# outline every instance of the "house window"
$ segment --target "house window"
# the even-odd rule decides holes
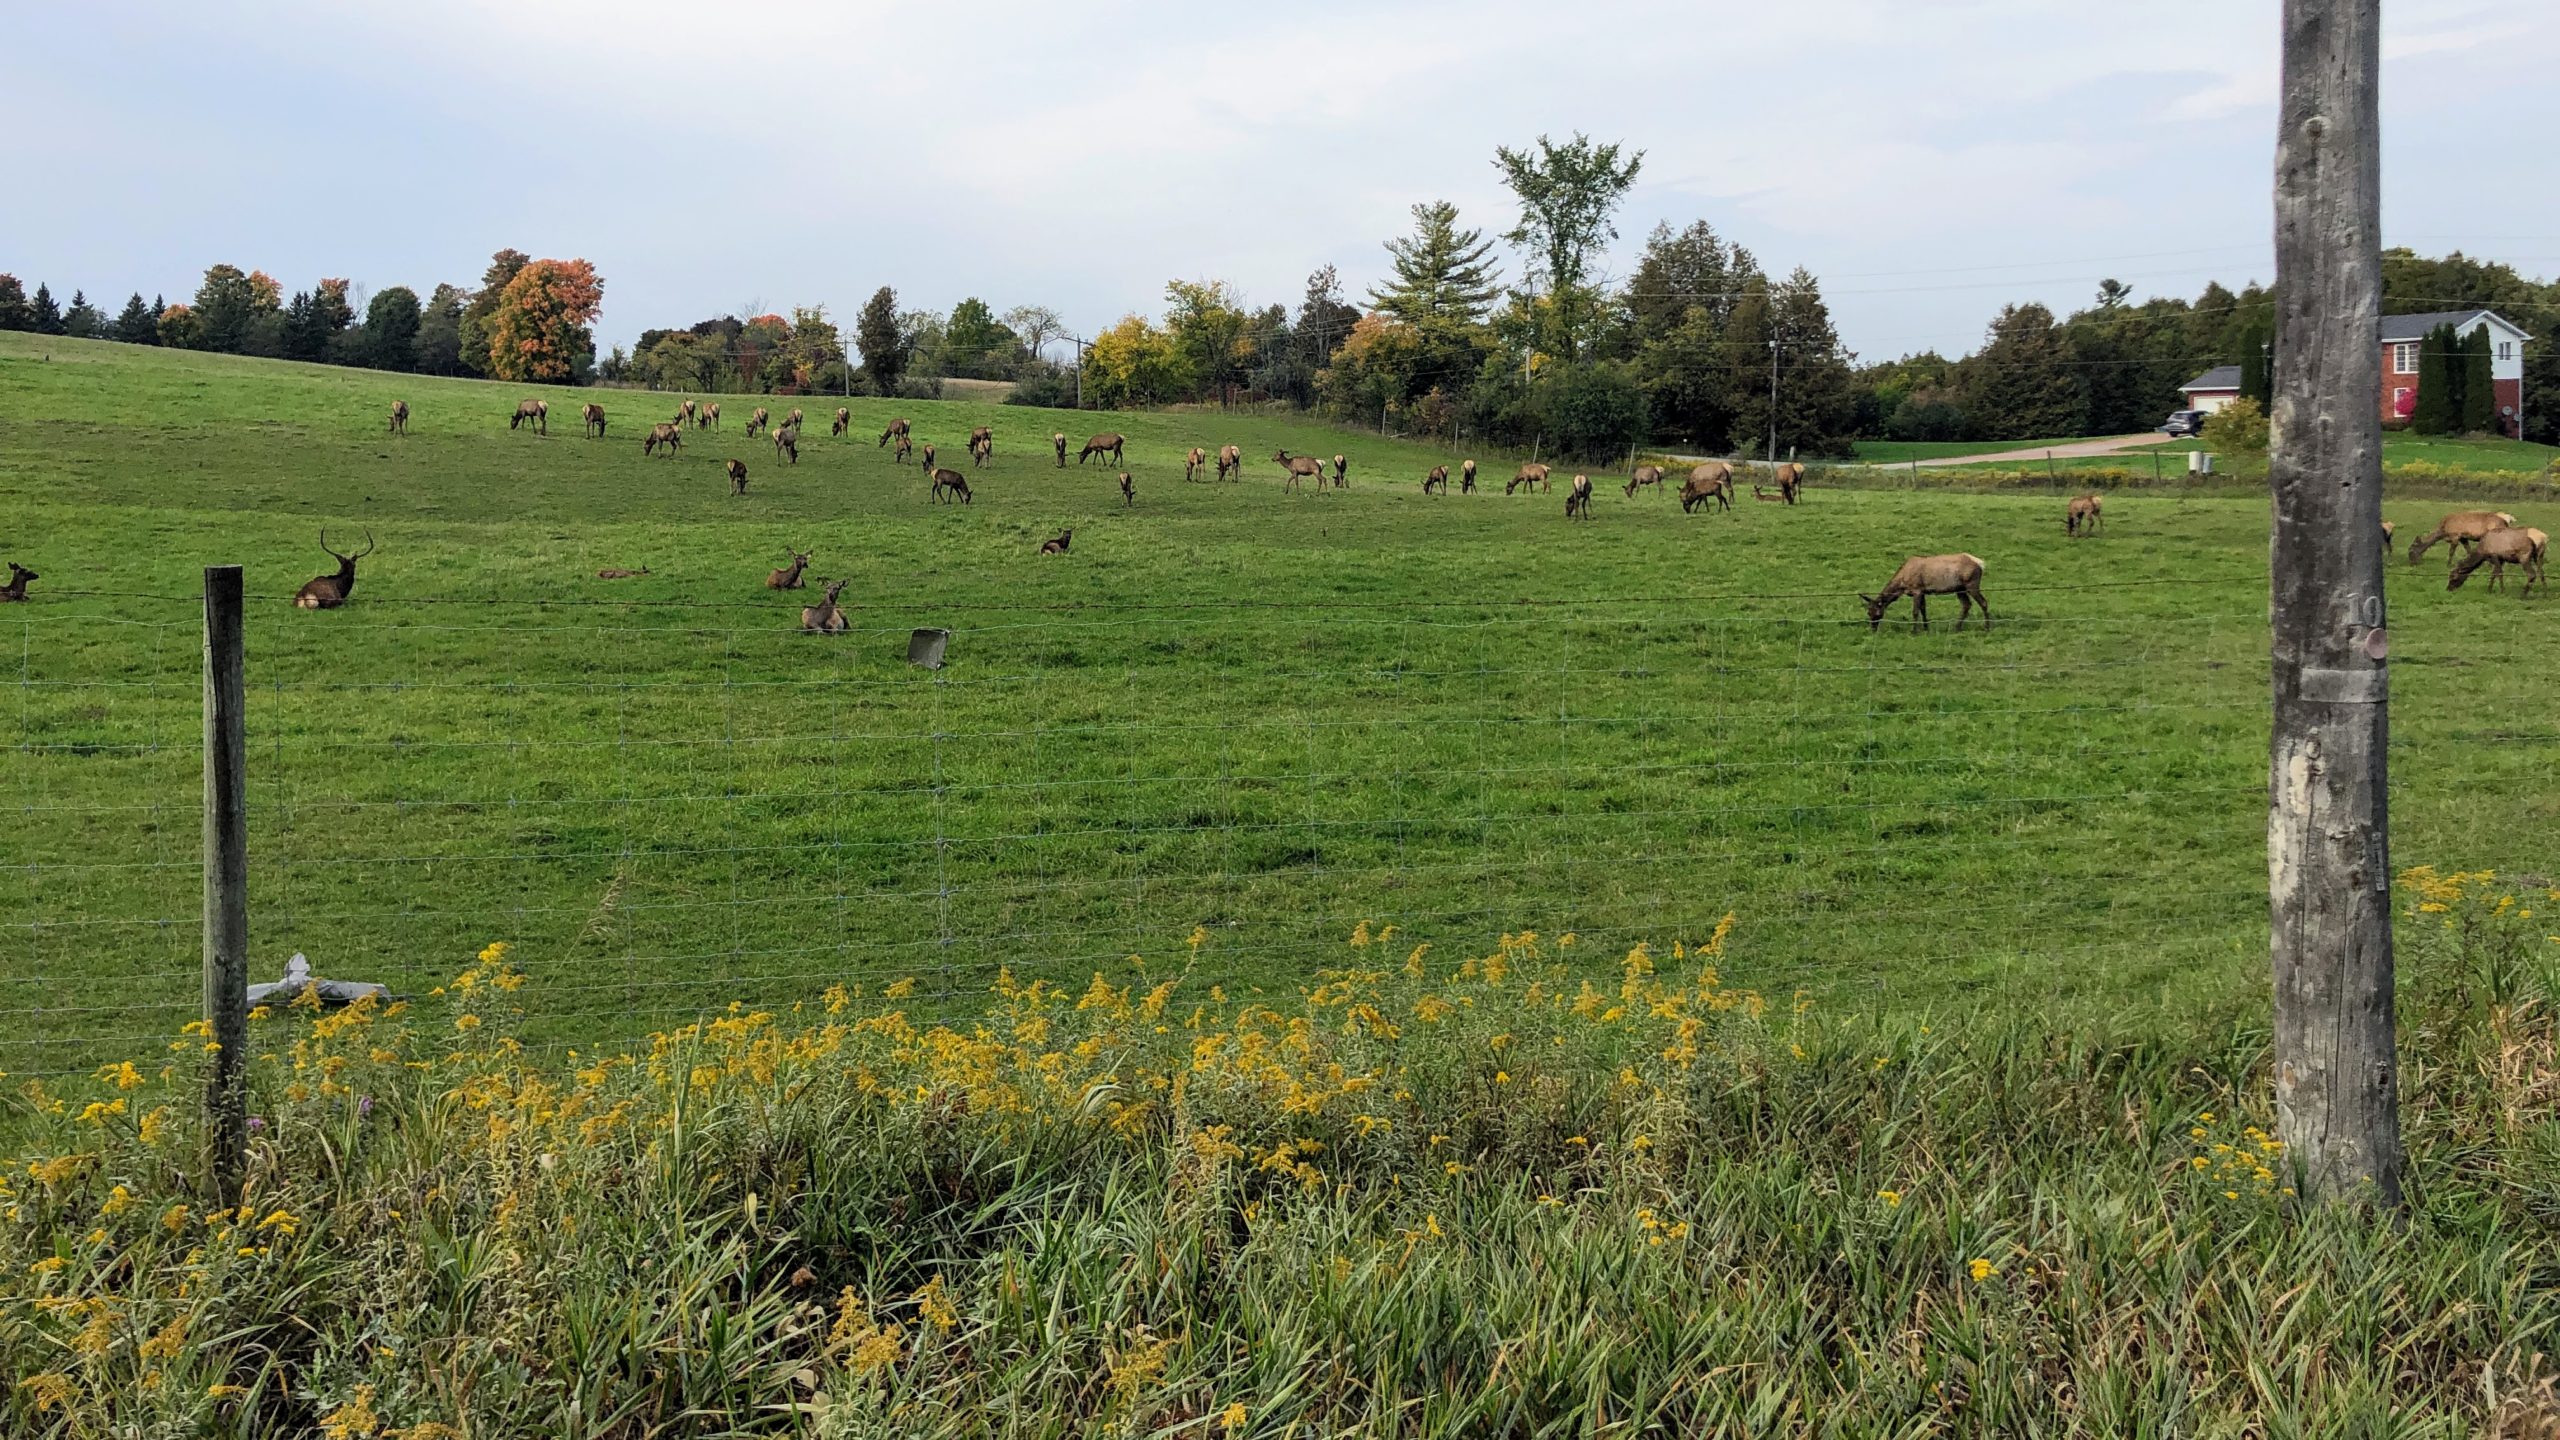
[[[2392,392],[2392,416],[2398,419],[2406,419],[2414,412],[2413,391],[2410,387],[2396,387]]]
[[[2391,370],[2396,374],[2416,374],[2418,370],[2418,343],[2394,343]]]
[[[2514,349],[2513,342],[2503,340],[2498,343],[2496,357],[2499,362],[2506,362],[2512,360],[2514,355]]]

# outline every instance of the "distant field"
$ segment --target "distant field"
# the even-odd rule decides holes
[[[1602,490],[1593,523],[1567,523],[1560,495],[1422,497],[1422,471],[1458,456],[1288,417],[1075,414],[989,405],[855,401],[852,437],[832,441],[818,400],[797,467],[738,432],[754,399],[725,397],[728,430],[644,460],[638,434],[672,399],[607,391],[611,439],[580,438],[575,391],[553,391],[550,437],[506,430],[520,388],[15,337],[0,337],[0,553],[42,571],[32,604],[0,612],[18,692],[0,712],[1,925],[17,948],[0,981],[0,1070],[77,1064],[171,1031],[194,1010],[199,566],[249,566],[255,970],[272,975],[297,948],[331,970],[424,991],[498,937],[539,977],[535,1040],[589,1044],[735,998],[784,1005],[838,981],[916,980],[922,1003],[958,1004],[1003,966],[1069,980],[1133,954],[1235,985],[1294,985],[1363,920],[1464,949],[1506,930],[1573,931],[1599,962],[1630,940],[1702,936],[1733,911],[1732,965],[1775,994],[1798,987],[1894,1009],[2183,1006],[2264,982],[2265,501],[2125,495],[2097,541],[2066,542],[2051,498],[1813,489],[1805,505],[1684,516],[1669,496]],[[2560,871],[2545,658],[2560,638],[2553,604],[2446,588],[2435,559],[2393,569],[2396,860],[2514,871]],[[1869,633],[1858,603],[1907,554],[1955,548],[1986,559],[1996,630]],[[999,446],[970,506],[937,505],[873,441],[893,413],[952,453],[971,424],[993,424]],[[829,642],[796,633],[803,602],[762,585],[791,545],[814,550],[813,576],[845,577],[855,633]],[[378,544],[345,611],[299,614],[284,597],[322,567],[320,525],[345,549],[369,526]],[[1050,428],[1127,432],[1134,510],[1104,465],[1055,467]],[[1286,495],[1275,447],[1351,458],[1348,491]],[[1184,484],[1181,450],[1234,442],[1249,455],[1242,484]],[[903,663],[915,626],[955,631],[942,672]],[[730,499],[718,463],[748,461],[750,494]],[[394,396],[415,413],[405,441],[383,434]],[[2394,501],[2402,526],[2430,523],[2440,504]],[[646,579],[600,583],[596,568],[646,565]],[[1032,552],[1072,525],[1068,556]]]
[[[2451,439],[2420,437],[2401,433],[2384,436],[2385,465],[2424,463],[2477,472],[2528,474],[2548,470],[2560,457],[2560,447],[2497,439]],[[1920,442],[1860,441],[1854,449],[1858,464],[1898,465],[1917,460],[2062,447],[2078,442],[2070,438],[2049,438],[2010,442]],[[2154,452],[2167,457],[2206,447],[2198,439],[2163,439],[2158,443],[2096,457],[2057,457],[2053,463],[2061,468],[2147,467]],[[1997,468],[2014,469],[2019,462],[2001,462]],[[2163,462],[2183,467],[2184,460]]]
[[[1956,441],[1947,442],[1860,440],[1854,446],[1854,459],[1871,464],[1901,464],[1912,461],[2077,443],[2072,438],[2048,438],[2010,442]]]

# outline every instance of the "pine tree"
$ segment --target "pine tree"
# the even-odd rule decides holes
[[[900,323],[895,289],[884,285],[867,301],[857,316],[854,341],[862,356],[863,366],[875,392],[883,396],[894,395],[909,358],[909,336]]]
[[[2488,325],[2480,324],[2463,337],[2460,364],[2463,380],[2461,391],[2460,426],[2463,432],[2473,434],[2492,434],[2499,430],[2493,366],[2493,342]]]
[[[84,291],[75,289],[72,303],[63,316],[64,333],[77,338],[89,338],[99,336],[106,327],[104,318],[99,311],[86,300]]]
[[[58,306],[46,285],[40,283],[30,305],[30,328],[39,334],[58,335],[64,333],[63,320]]]
[[[155,344],[157,337],[157,312],[146,308],[145,303],[138,292],[134,292],[114,323],[113,338],[128,344]]]
[[[21,283],[12,275],[0,273],[0,330],[25,330],[31,327],[29,310]]]
[[[2040,304],[2006,306],[1990,326],[1984,347],[1960,367],[1958,384],[1966,412],[1985,439],[2017,439],[2084,434],[2089,406],[2064,333],[2056,326],[2050,311]]]
[[[2272,370],[2271,357],[2272,335],[2265,327],[2254,324],[2242,332],[2240,343],[2239,374],[2239,396],[2257,402],[2262,412],[2272,409]]]
[[[2428,331],[2420,340],[2417,391],[2410,419],[2410,428],[2418,434],[2438,435],[2451,434],[2461,422],[2458,390],[2460,377],[2455,351],[2459,348],[2450,325],[2442,325]]]
[[[1392,258],[1393,282],[1369,292],[1371,305],[1415,326],[1438,322],[1472,325],[1480,323],[1500,289],[1498,274],[1486,258],[1495,246],[1477,230],[1459,228],[1457,207],[1445,200],[1412,205],[1416,224],[1413,236],[1384,242]]]

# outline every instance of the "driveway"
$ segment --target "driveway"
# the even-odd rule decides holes
[[[1921,468],[1976,465],[1990,463],[2038,461],[2050,456],[2057,459],[2106,455],[2130,449],[2165,443],[2167,437],[2153,431],[2113,437],[2083,440],[2055,446],[1987,452],[1977,454],[1920,459],[1915,463]]]

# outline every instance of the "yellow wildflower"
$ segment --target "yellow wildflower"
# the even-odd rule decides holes
[[[1971,1279],[1978,1283],[1985,1282],[1997,1273],[1996,1267],[1988,1259],[1976,1258],[1969,1262],[1968,1269]]]

